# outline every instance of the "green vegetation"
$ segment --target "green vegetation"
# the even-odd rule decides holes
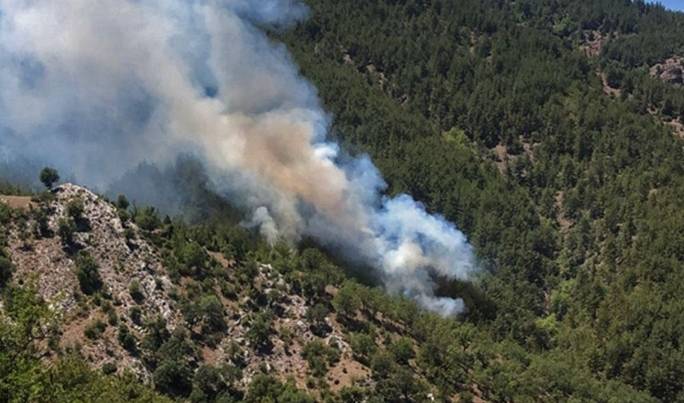
[[[90,255],[82,251],[76,259],[76,273],[79,283],[81,291],[85,294],[89,295],[99,291],[102,287],[102,281],[100,277],[98,265]]]
[[[102,333],[106,330],[107,325],[103,321],[99,320],[95,320],[95,321],[88,325],[84,331],[84,335],[90,339],[96,339],[100,337]]]
[[[313,403],[314,399],[298,389],[291,382],[283,383],[272,377],[264,375],[260,375],[255,378],[250,387],[244,402],[257,403],[267,401],[284,402]]]
[[[57,170],[47,167],[41,171],[39,176],[40,180],[44,185],[47,189],[52,189],[53,185],[58,182],[60,178]]]
[[[676,292],[684,283],[684,269],[681,263],[684,188],[681,141],[660,123],[681,115],[684,90],[648,76],[648,66],[684,51],[684,15],[671,13],[659,6],[613,0],[591,1],[426,1],[371,2],[310,0],[311,18],[290,32],[274,34],[287,43],[306,76],[313,81],[335,119],[333,133],[351,150],[368,152],[379,165],[393,193],[408,192],[466,230],[488,272],[477,287],[444,283],[442,291],[463,296],[469,309],[464,325],[481,331],[476,348],[522,359],[515,364],[487,364],[481,370],[484,382],[499,390],[491,398],[526,400],[544,390],[565,389],[556,399],[609,399],[611,391],[624,400],[638,400],[615,392],[615,385],[625,383],[665,401],[683,400],[684,328],[677,326],[684,318]],[[444,376],[444,385],[465,377],[469,359],[434,354],[421,357]],[[597,58],[588,57],[579,49],[585,36],[611,37]],[[597,72],[608,73],[610,83],[621,91],[617,98],[605,95]],[[504,375],[517,373],[529,379],[528,387],[505,387]],[[433,346],[455,355],[460,349],[444,350],[446,338]],[[493,151],[496,145],[507,154],[498,157]],[[343,304],[339,306],[344,316],[353,312]]]
[[[354,318],[358,310],[361,306],[361,301],[354,283],[350,282],[346,282],[338,291],[332,302],[334,308],[343,318],[348,320]]]
[[[307,319],[311,325],[312,331],[316,334],[320,336],[324,336],[327,332],[328,324],[327,326],[326,319],[329,313],[329,309],[325,304],[317,303],[312,307],[308,309],[307,314]]]
[[[7,225],[12,217],[12,213],[10,208],[4,203],[0,202],[0,224]]]
[[[302,355],[307,362],[313,375],[320,378],[326,374],[329,366],[330,366],[339,360],[339,351],[334,348],[328,346],[323,342],[319,340],[315,340],[305,345],[303,350]]]
[[[131,320],[134,324],[139,325],[139,326],[143,324],[142,315],[142,311],[139,306],[135,306],[130,309],[129,314]]]
[[[0,289],[5,286],[6,283],[11,279],[14,269],[13,265],[4,249],[0,248]]]
[[[73,237],[76,231],[76,226],[73,220],[69,219],[61,218],[58,223],[58,228],[57,233],[65,247],[69,247],[73,245],[74,241]]]
[[[116,365],[91,372],[78,357],[56,354],[55,366],[41,366],[37,347],[46,337],[48,310],[27,290],[9,286],[13,269],[9,253],[0,248],[0,286],[3,296],[0,360],[0,401],[15,393],[15,401],[90,400],[98,393],[114,400],[156,400],[156,393],[193,401],[424,401],[429,393],[438,401],[483,399],[489,401],[577,401],[618,402],[684,401],[684,266],[684,171],[681,141],[665,123],[684,116],[684,89],[650,76],[649,67],[674,55],[684,56],[684,16],[641,1],[520,0],[398,1],[308,0],[312,17],[292,30],[271,33],[289,46],[304,75],[316,84],[325,105],[335,117],[332,133],[349,151],[369,153],[387,179],[390,193],[408,192],[465,230],[476,249],[484,271],[473,284],[435,279],[441,294],[463,297],[469,310],[460,318],[445,319],[423,311],[406,298],[388,296],[365,278],[355,279],[307,239],[297,250],[284,245],[270,246],[206,206],[217,200],[202,187],[202,219],[192,225],[160,217],[156,209],[132,207],[123,195],[115,203],[125,226],[133,222],[142,230],[140,236],[158,248],[174,287],[166,291],[182,310],[182,326],[170,333],[165,320],[134,308],[130,311],[131,327],[105,303],[101,306],[121,345],[138,358],[152,375],[154,393],[130,377],[115,377]],[[311,375],[311,394],[298,390],[294,381],[276,379],[264,369],[244,391],[237,384],[251,348],[267,362],[275,341],[300,344]],[[336,394],[328,390],[324,377],[340,357],[336,346],[323,342],[333,321],[340,326],[354,358],[368,369],[373,383],[346,387]],[[303,343],[279,327],[291,296],[275,284],[259,284],[260,264],[270,264],[307,306],[305,325],[315,337]],[[222,345],[230,359],[214,365],[202,363],[201,352],[215,347],[229,329],[233,304],[249,308],[241,323],[247,328],[245,344]],[[94,297],[103,288],[97,266],[87,254],[80,254],[76,267],[81,290]],[[70,206],[56,233],[72,249],[76,224],[84,209]],[[19,225],[21,214],[0,204],[2,239],[9,225]],[[97,320],[86,329],[87,338],[99,338],[107,325]],[[590,57],[582,48],[604,37],[605,43],[598,54]],[[131,282],[130,296],[141,305],[146,300],[139,283]],[[130,224],[125,236],[131,246],[138,235]],[[214,260],[218,254],[231,262],[229,270]],[[198,168],[186,162],[186,179]],[[44,182],[49,189],[58,179],[56,173]]]
[[[120,323],[118,329],[117,338],[121,346],[126,350],[135,355],[138,351],[136,338],[130,331],[127,325],[123,323]]]
[[[67,204],[67,210],[66,212],[69,217],[75,221],[81,220],[84,212],[84,204],[83,200],[79,199],[74,199]]]
[[[250,323],[250,327],[247,336],[252,344],[260,348],[268,348],[270,344],[270,336],[272,333],[272,313],[268,311],[256,314],[255,314]]]
[[[54,320],[47,306],[38,298],[31,287],[21,289],[15,288],[3,290],[4,308],[0,313],[0,391],[0,400],[8,402],[41,401],[62,402],[87,401],[104,401],[166,402],[171,401],[158,395],[138,382],[130,375],[119,377],[104,375],[92,370],[77,356],[64,356],[49,366],[43,365],[40,345],[50,337],[48,324]]]
[[[377,347],[373,338],[371,335],[364,333],[350,333],[350,344],[352,348],[355,359],[364,364],[369,365],[370,361],[370,358],[376,350]]]
[[[132,279],[129,285],[129,293],[131,297],[135,302],[140,303],[145,299],[145,296],[141,288],[140,283],[137,279]]]

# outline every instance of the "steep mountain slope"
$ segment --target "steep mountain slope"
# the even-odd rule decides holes
[[[292,31],[271,32],[288,44],[304,74],[313,81],[334,118],[333,133],[353,152],[369,152],[387,178],[392,193],[407,192],[466,231],[486,270],[477,283],[441,282],[440,293],[464,297],[469,310],[459,318],[443,319],[420,310],[412,303],[354,281],[316,247],[269,246],[241,227],[211,221],[206,207],[213,196],[196,168],[179,168],[182,186],[195,188],[198,226],[160,218],[154,209],[130,208],[123,199],[112,205],[71,184],[37,198],[30,212],[27,199],[10,199],[13,209],[0,202],[2,312],[0,392],[17,400],[41,400],[60,389],[74,395],[58,395],[62,401],[85,400],[99,389],[145,399],[155,392],[190,401],[311,401],[596,401],[603,402],[684,401],[684,306],[679,294],[684,287],[684,172],[681,127],[684,99],[678,68],[684,51],[684,16],[642,2],[557,0],[483,1],[400,0],[394,1],[308,0],[312,17]],[[53,309],[31,297],[33,288]],[[79,374],[72,383],[58,373]]]
[[[173,329],[180,321],[180,314],[171,310],[172,302],[162,290],[171,288],[172,284],[161,263],[159,252],[144,240],[136,236],[139,230],[134,225],[127,228],[120,218],[115,207],[83,188],[68,184],[55,189],[55,198],[41,207],[47,218],[42,232],[47,235],[61,233],[60,226],[65,226],[65,220],[74,220],[74,233],[67,242],[60,236],[42,237],[32,240],[26,238],[27,228],[39,224],[31,221],[12,227],[9,232],[8,249],[16,269],[14,276],[25,281],[34,280],[38,292],[62,318],[63,325],[61,343],[61,348],[80,348],[90,362],[98,367],[107,362],[116,362],[120,368],[128,368],[139,374],[147,374],[139,359],[127,353],[115,340],[115,327],[93,343],[83,337],[85,328],[99,321],[107,321],[107,315],[112,318],[128,318],[134,306],[147,317],[161,316]],[[91,294],[97,290],[107,297],[106,312],[94,311],[85,294]],[[129,284],[138,284],[140,294],[144,296],[137,302],[129,291]]]
[[[612,1],[426,1],[368,2],[309,0],[313,16],[294,31],[279,36],[289,44],[305,75],[314,82],[335,118],[335,132],[350,148],[368,152],[378,162],[395,191],[409,191],[467,231],[492,275],[482,282],[483,294],[492,304],[475,304],[468,317],[498,340],[512,339],[533,350],[563,355],[571,366],[587,368],[599,377],[623,380],[665,401],[684,400],[681,369],[684,365],[682,313],[675,289],[681,289],[684,273],[679,252],[682,248],[682,149],[678,126],[684,109],[684,92],[678,84],[657,74],[658,65],[670,65],[684,52],[684,16],[641,2]]]
[[[221,254],[194,244],[192,270],[201,270],[196,265],[207,264],[207,270],[217,271],[229,281],[222,290],[212,285],[213,295],[192,300],[193,287],[199,286],[191,278],[181,279],[174,285],[162,261],[163,250],[146,241],[140,228],[126,218],[126,213],[83,188],[68,184],[55,189],[53,198],[40,205],[37,215],[45,224],[30,219],[9,226],[8,251],[15,268],[14,277],[23,283],[34,281],[37,292],[59,316],[58,349],[78,351],[90,365],[112,372],[132,371],[140,379],[160,383],[156,357],[151,357],[149,349],[151,326],[158,336],[184,338],[183,331],[204,341],[190,347],[180,359],[196,366],[203,364],[219,367],[226,363],[239,366],[241,375],[234,379],[235,386],[243,390],[263,368],[284,380],[293,377],[298,387],[305,388],[309,369],[304,350],[311,341],[319,340],[321,350],[335,351],[335,364],[330,370],[327,387],[336,392],[357,382],[368,382],[369,369],[352,358],[350,346],[334,316],[317,318],[320,331],[309,321],[311,307],[306,298],[296,295],[282,274],[269,265],[256,264],[250,268],[249,293],[236,287],[239,269]],[[267,321],[266,334],[252,335],[255,320]],[[182,383],[166,385],[168,392],[184,394],[182,379],[170,379]],[[65,235],[64,225],[72,220],[74,227],[73,235]],[[273,311],[276,315],[258,316],[260,311]],[[30,234],[34,226],[39,233]],[[336,293],[335,287],[325,292]]]
[[[268,247],[238,227],[201,225],[194,227],[159,219],[153,209],[129,209],[125,197],[112,204],[79,186],[64,185],[33,199],[33,208],[12,209],[0,204],[4,243],[0,265],[3,275],[0,343],[7,347],[0,355],[0,391],[7,401],[40,400],[52,395],[55,402],[86,398],[104,389],[116,399],[151,398],[140,382],[167,396],[194,401],[262,401],[269,398],[281,401],[476,401],[576,397],[608,402],[615,395],[631,401],[649,401],[648,397],[616,382],[601,383],[582,370],[559,383],[558,373],[547,365],[553,357],[525,353],[506,342],[498,343],[472,325],[426,313],[409,300],[387,296],[381,289],[373,289],[345,279],[345,274],[316,249],[293,250],[286,246]],[[521,388],[504,380],[516,378],[527,387]]]

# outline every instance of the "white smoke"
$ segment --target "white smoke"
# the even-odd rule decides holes
[[[448,316],[463,311],[463,301],[435,297],[432,273],[449,279],[468,279],[475,269],[473,251],[463,234],[441,217],[428,214],[423,206],[404,195],[393,199],[381,196],[385,185],[378,171],[367,157],[350,158],[342,155],[337,145],[325,139],[330,120],[320,106],[315,89],[301,78],[284,46],[272,42],[257,26],[283,26],[307,15],[307,9],[296,0],[0,0],[0,150],[54,164],[92,186],[105,186],[142,162],[166,165],[182,152],[196,153],[206,165],[213,183],[227,196],[254,212],[249,224],[257,226],[267,239],[296,241],[303,236],[314,237],[379,270],[389,291],[408,295],[427,308]]]
[[[262,206],[257,208],[254,212],[251,221],[242,224],[249,228],[259,228],[260,234],[272,245],[278,241],[279,235],[277,224],[270,214],[266,207]]]

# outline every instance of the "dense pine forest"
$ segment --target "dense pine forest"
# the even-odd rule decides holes
[[[664,122],[684,118],[684,90],[649,76],[649,66],[684,52],[684,16],[641,2],[607,1],[397,1],[393,2],[311,1],[311,20],[284,36],[306,76],[315,83],[335,119],[335,134],[354,149],[366,151],[378,161],[395,192],[408,191],[460,225],[470,236],[489,271],[476,295],[486,300],[472,305],[466,319],[497,341],[510,340],[536,355],[532,358],[563,383],[576,371],[605,380],[619,380],[667,402],[682,399],[684,317],[678,292],[684,284],[682,265],[682,142]],[[582,50],[589,37],[606,38],[605,46],[594,56]],[[613,91],[604,91],[602,74]]]
[[[473,282],[439,281],[439,294],[464,298],[468,310],[457,318],[441,318],[400,297],[388,296],[369,279],[348,268],[339,253],[307,239],[294,250],[285,245],[271,246],[238,223],[236,211],[207,188],[191,162],[179,165],[178,185],[191,194],[186,207],[192,222],[165,217],[153,208],[131,207],[123,196],[113,204],[131,239],[139,237],[157,249],[174,287],[185,330],[171,334],[150,319],[130,333],[112,319],[109,324],[123,348],[143,362],[148,379],[114,368],[90,368],[83,354],[53,346],[56,319],[26,279],[18,280],[12,263],[11,244],[53,236],[61,239],[66,251],[78,223],[79,206],[66,207],[74,222],[60,222],[51,235],[41,229],[55,197],[48,192],[31,193],[38,208],[27,213],[0,204],[0,285],[3,295],[0,337],[0,401],[140,400],[291,402],[470,401],[684,402],[684,153],[684,90],[680,63],[679,78],[664,80],[657,67],[684,57],[684,15],[638,0],[457,0],[306,0],[311,15],[297,26],[268,32],[274,41],[284,42],[305,77],[314,84],[332,119],[332,135],[351,153],[367,153],[379,167],[393,194],[408,193],[462,228],[474,246],[483,270]],[[273,338],[291,340],[275,328],[282,300],[252,284],[259,264],[269,264],[310,308],[307,319],[317,331],[331,314],[352,348],[354,360],[369,371],[369,382],[334,390],[325,384],[326,373],[340,358],[336,349],[309,341],[302,353],[312,373],[304,386],[264,370],[246,386],[237,384],[242,367],[234,359],[211,366],[202,361],[200,350],[217,344],[228,327],[220,301],[231,301],[228,309],[247,309],[253,346]],[[82,299],[106,313],[108,297],[81,284]],[[1,184],[0,194],[24,195],[19,186]],[[233,273],[220,266],[216,255],[232,261]],[[87,273],[87,259],[73,257]]]

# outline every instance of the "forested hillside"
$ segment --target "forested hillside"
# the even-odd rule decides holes
[[[454,319],[423,311],[411,300],[387,295],[380,286],[349,268],[341,253],[307,238],[300,245],[270,245],[242,225],[239,211],[214,192],[201,164],[181,157],[174,168],[144,166],[112,186],[117,193],[136,178],[172,184],[164,192],[184,199],[168,208],[192,222],[162,216],[156,208],[131,205],[123,195],[111,203],[71,184],[37,193],[0,181],[0,195],[29,195],[0,205],[0,401],[160,401],[341,402],[480,401],[684,402],[684,135],[684,15],[642,1],[586,0],[308,0],[309,17],[294,27],[268,32],[274,40],[284,42],[305,77],[313,83],[332,118],[332,134],[351,154],[368,153],[381,170],[392,194],[407,193],[459,226],[474,245],[482,270],[473,282],[439,280],[439,295],[463,297],[468,311]]]
[[[490,272],[481,282],[483,301],[472,304],[467,320],[488,331],[495,340],[513,340],[528,350],[549,354],[545,365],[583,369],[602,379],[619,379],[666,401],[682,400],[684,317],[678,292],[684,285],[682,224],[683,220],[682,143],[675,130],[684,112],[683,87],[651,77],[649,67],[684,52],[684,16],[642,2],[606,1],[417,1],[370,2],[310,0],[311,19],[284,36],[306,76],[314,82],[335,118],[334,133],[352,148],[368,152],[378,161],[394,192],[408,191],[466,229]]]

